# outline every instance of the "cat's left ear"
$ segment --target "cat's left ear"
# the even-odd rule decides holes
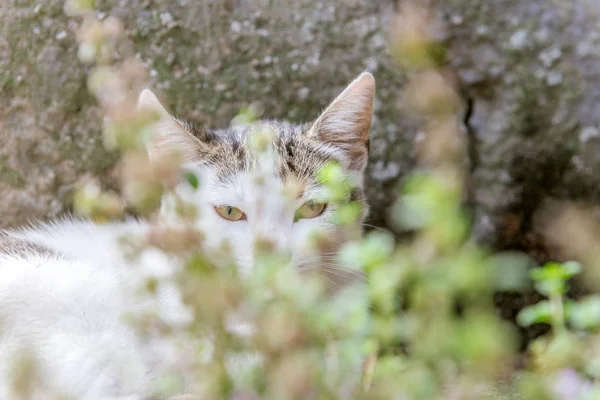
[[[182,123],[170,115],[160,102],[154,93],[148,89],[144,89],[140,95],[138,101],[138,109],[156,113],[158,117],[158,121],[152,125],[153,136],[147,146],[147,151],[150,159],[156,158],[171,152],[176,152],[182,156],[184,162],[194,161],[198,159],[203,147],[203,143],[196,137],[189,132]]]
[[[348,85],[344,91],[333,101],[313,124],[307,133],[310,138],[319,140],[336,147],[341,150],[346,161],[349,169],[363,171],[367,162],[369,132],[372,119],[375,90],[375,79],[369,72],[364,72]]]

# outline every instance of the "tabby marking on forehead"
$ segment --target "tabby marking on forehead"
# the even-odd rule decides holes
[[[277,171],[280,178],[285,181],[292,179],[296,179],[304,182],[316,179],[316,174],[328,161],[337,160],[335,151],[323,144],[306,137],[307,126],[290,124],[276,121],[261,121],[261,122],[246,126],[217,131],[194,131],[190,132],[196,137],[201,136],[206,144],[198,154],[196,159],[190,161],[212,166],[221,181],[226,181],[242,171],[249,171],[259,157],[258,152],[252,151],[249,143],[252,135],[261,130],[268,131],[274,133],[273,146],[276,150],[277,164]]]

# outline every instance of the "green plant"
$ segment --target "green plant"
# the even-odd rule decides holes
[[[391,215],[399,228],[413,232],[410,239],[399,243],[391,232],[371,231],[361,238],[349,231],[351,239],[339,252],[346,273],[364,276],[362,283],[329,293],[326,275],[304,274],[286,267],[269,242],[258,242],[255,270],[249,277],[241,277],[233,261],[216,266],[199,250],[205,233],[197,231],[192,223],[199,211],[173,193],[173,182],[182,177],[196,190],[203,183],[174,158],[153,166],[143,151],[154,116],[136,111],[135,100],[144,79],[144,69],[127,54],[118,63],[112,54],[123,32],[117,19],[97,21],[92,9],[93,1],[68,1],[66,10],[82,19],[79,57],[93,66],[88,84],[108,117],[103,140],[108,147],[120,152],[123,160],[122,193],[106,193],[88,181],[75,196],[76,210],[100,222],[120,216],[129,209],[151,214],[163,194],[171,195],[183,220],[191,223],[176,226],[153,225],[150,236],[124,240],[127,257],[135,257],[148,247],[185,260],[184,268],[168,278],[144,277],[141,292],[151,298],[160,288],[175,284],[193,315],[193,321],[182,329],[159,317],[152,308],[127,317],[145,336],[159,338],[172,345],[177,363],[165,366],[164,376],[156,383],[155,392],[160,398],[181,392],[184,383],[203,399],[442,399],[559,398],[554,382],[565,370],[575,371],[569,384],[578,388],[587,387],[586,397],[600,390],[591,384],[600,376],[600,343],[595,334],[600,326],[600,296],[591,296],[576,302],[565,299],[567,281],[582,269],[577,263],[551,263],[530,271],[536,290],[548,298],[523,310],[518,317],[519,324],[549,323],[553,333],[530,344],[527,367],[518,370],[517,329],[498,316],[492,301],[496,288],[520,290],[526,283],[527,262],[513,254],[491,254],[470,237],[470,215],[463,205],[464,169],[464,136],[460,133],[459,98],[455,86],[447,80],[440,66],[443,52],[432,31],[431,15],[422,8],[407,5],[402,11],[399,36],[391,39],[394,52],[411,76],[401,102],[422,122],[425,138],[418,152],[421,169],[407,177]],[[328,164],[318,175],[327,189],[322,200],[339,205],[335,222],[351,229],[361,213],[360,204],[348,200],[357,180],[336,164]],[[240,313],[254,328],[253,334],[242,334],[226,329],[231,310]],[[246,107],[232,123],[249,123],[262,113],[256,107]],[[268,132],[257,135],[254,145],[263,152],[267,161],[271,150]],[[17,368],[19,385],[27,387],[25,368],[35,369],[28,360]],[[327,248],[329,238],[322,232],[313,232],[314,246]],[[243,363],[242,373],[232,371],[228,362],[233,358]],[[268,188],[267,180],[256,179]]]
[[[548,323],[552,325],[553,331],[557,334],[562,334],[567,328],[567,321],[569,312],[574,307],[580,325],[586,323],[580,319],[585,315],[585,311],[578,309],[577,303],[572,302],[565,304],[564,296],[566,295],[567,287],[567,281],[581,271],[581,265],[575,262],[569,262],[562,264],[554,262],[550,262],[542,267],[532,269],[530,275],[535,284],[535,288],[539,293],[548,297],[548,299],[537,303],[522,310],[517,317],[517,321],[523,326],[528,326],[534,323]]]

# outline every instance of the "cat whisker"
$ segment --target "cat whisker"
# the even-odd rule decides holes
[[[341,271],[325,270],[328,274],[340,277],[347,278],[365,278],[362,274],[350,271]]]
[[[316,262],[320,261],[324,259],[329,260],[331,260],[339,258],[339,252],[330,252],[326,253],[319,253],[318,255],[308,256],[303,257],[300,261],[303,262]]]
[[[316,276],[320,278],[324,279],[330,283],[333,284],[337,283],[332,279],[322,274],[315,270],[316,271],[306,271],[312,274],[310,275]]]
[[[365,227],[380,231],[392,235],[395,239],[400,240],[402,239],[392,231],[381,227],[366,223],[362,223],[362,226]]]
[[[364,274],[363,271],[358,270],[341,265],[333,263],[325,263],[324,262],[323,267],[330,270],[342,271],[342,272],[358,274]]]
[[[347,268],[336,264],[330,263],[322,263],[310,266],[305,270],[311,272],[316,271],[328,273],[328,274],[343,277],[364,277],[364,274],[362,272]]]
[[[335,269],[346,270],[353,270],[349,268],[334,262],[324,262],[323,265],[329,268]]]

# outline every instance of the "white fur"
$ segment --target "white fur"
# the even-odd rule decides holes
[[[123,236],[134,238],[145,233],[147,224],[136,222],[97,225],[87,221],[65,220],[54,223],[11,232],[13,236],[43,245],[65,256],[29,257],[0,255],[0,399],[10,398],[9,383],[9,364],[19,349],[32,349],[38,358],[45,388],[50,391],[55,389],[82,400],[114,397],[128,394],[147,393],[152,387],[152,380],[161,373],[160,362],[168,365],[178,362],[173,350],[158,343],[144,343],[129,326],[121,321],[122,314],[151,308],[158,309],[162,317],[174,325],[184,326],[191,318],[181,301],[175,285],[162,284],[162,291],[154,302],[136,297],[136,289],[149,275],[168,279],[178,264],[156,249],[146,249],[138,261],[133,262],[123,257],[118,240]],[[254,255],[254,241],[258,236],[271,240],[296,263],[310,256],[311,250],[306,238],[314,228],[327,228],[331,224],[323,217],[294,222],[294,212],[302,203],[319,194],[319,188],[312,188],[290,206],[283,196],[283,183],[278,179],[265,179],[268,187],[258,186],[250,173],[240,173],[230,185],[219,185],[211,169],[189,166],[200,177],[201,185],[198,190],[183,182],[175,191],[179,197],[198,206],[201,214],[197,222],[198,228],[206,233],[205,248],[208,254],[216,254],[225,242],[231,245],[233,256],[244,274],[251,273]],[[214,204],[225,204],[240,207],[247,215],[246,221],[231,222],[220,217],[213,209]],[[167,197],[162,210],[164,220],[175,225],[178,221]],[[230,368],[239,368],[253,359],[233,359]],[[232,329],[248,335],[249,327],[237,322]],[[36,398],[45,399],[48,393],[43,392]]]
[[[119,317],[127,308],[131,300],[124,289],[130,285],[113,256],[118,253],[108,231],[79,223],[66,221],[44,230],[19,232],[18,236],[33,238],[41,243],[54,244],[56,249],[67,248],[69,254],[80,253],[83,257],[70,260],[52,256],[23,258],[8,256],[0,258],[0,321],[1,325],[0,356],[0,399],[10,399],[10,367],[21,350],[30,350],[36,358],[42,381],[41,391],[36,398],[48,398],[49,394],[62,393],[80,399],[97,399],[103,396],[115,396],[129,392],[144,392],[148,381],[148,372],[134,332],[119,321]],[[57,229],[52,234],[50,228]],[[86,254],[85,249],[93,250]],[[91,249],[93,242],[97,247]]]
[[[81,400],[93,400],[130,395],[147,395],[151,390],[154,379],[171,366],[194,354],[199,342],[207,339],[182,337],[184,348],[178,351],[167,342],[143,340],[134,329],[122,320],[123,314],[157,310],[161,318],[176,327],[184,327],[192,319],[189,310],[182,304],[177,287],[168,280],[180,265],[156,249],[147,249],[134,261],[127,259],[119,248],[119,241],[123,236],[134,238],[144,234],[148,228],[146,224],[133,221],[122,223],[97,225],[88,221],[67,220],[11,232],[13,236],[33,242],[53,250],[57,254],[41,255],[0,254],[0,399],[11,399],[11,366],[22,350],[30,351],[36,358],[39,368],[40,386],[31,399],[49,399],[55,392]],[[185,183],[178,186],[174,194],[164,198],[161,210],[162,220],[168,224],[187,223],[175,214],[174,197],[197,206],[201,213],[195,225],[207,236],[202,249],[218,262],[223,244],[229,244],[233,257],[245,275],[251,273],[255,255],[255,242],[259,239],[271,240],[279,250],[288,255],[291,263],[298,265],[315,256],[307,236],[316,229],[332,229],[329,210],[319,217],[294,222],[294,213],[305,201],[320,197],[322,189],[315,187],[305,188],[303,195],[290,203],[284,196],[284,186],[267,159],[261,159],[254,170],[260,174],[263,183],[257,184],[256,175],[243,171],[227,184],[219,183],[213,170],[192,164],[187,166],[200,177],[200,189],[195,189]],[[247,216],[247,220],[232,222],[221,218],[214,210],[214,205],[228,205],[240,208]],[[155,298],[140,298],[136,289],[150,276],[164,279]],[[168,114],[150,91],[144,91],[140,99],[140,107],[158,110],[163,122]],[[340,130],[346,129],[346,121],[352,121],[353,108],[342,107],[331,121]],[[175,137],[186,132],[182,129],[171,129],[165,143],[176,143],[184,147],[197,140],[191,136]],[[370,98],[369,76],[357,81],[360,94],[356,96],[357,108]],[[258,360],[251,357],[230,360],[230,369],[239,369]],[[244,334],[251,332],[251,328],[238,321],[230,327]],[[343,100],[351,93],[347,90],[339,97]]]
[[[35,399],[47,399],[52,394],[64,394],[77,399],[113,398],[127,394],[146,394],[150,392],[152,381],[161,371],[171,350],[156,343],[145,343],[123,319],[126,314],[154,310],[164,320],[176,327],[185,325],[191,318],[189,312],[181,302],[175,285],[164,279],[155,298],[140,296],[138,291],[145,278],[152,276],[169,278],[177,264],[155,249],[144,250],[138,261],[129,262],[123,257],[118,242],[123,235],[135,236],[143,233],[147,226],[136,222],[117,224],[98,225],[85,221],[65,220],[52,224],[10,233],[14,236],[42,244],[65,255],[57,255],[23,257],[12,255],[0,255],[0,371],[0,399],[10,399],[11,365],[24,349],[35,355],[42,382],[40,391]]]

